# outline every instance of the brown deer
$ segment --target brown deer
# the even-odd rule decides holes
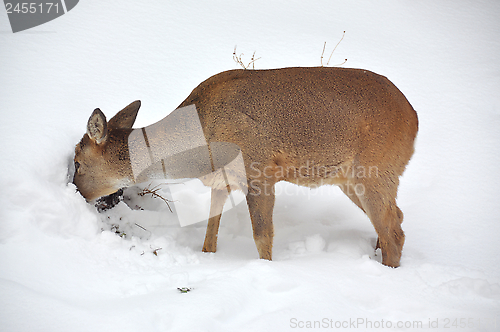
[[[89,119],[86,133],[76,147],[74,184],[88,201],[107,195],[141,180],[168,175],[179,178],[200,177],[204,183],[212,188],[211,209],[203,251],[215,252],[222,208],[231,190],[238,188],[245,190],[256,245],[261,259],[272,260],[273,229],[274,185],[281,180],[305,186],[314,187],[325,184],[336,184],[369,217],[378,235],[377,247],[381,248],[383,265],[399,267],[405,237],[401,227],[403,214],[396,204],[399,179],[414,151],[414,142],[418,129],[417,114],[405,97],[386,77],[361,69],[316,67],[265,70],[233,70],[220,73],[203,82],[182,102],[177,111],[182,112],[182,107],[195,106],[207,145],[219,142],[231,143],[240,149],[244,163],[244,178],[239,174],[228,175],[237,186],[216,180],[217,176],[195,171],[199,164],[197,154],[182,154],[161,161],[161,167],[153,167],[158,171],[149,171],[140,179],[133,175],[129,145],[129,137],[140,106],[140,101],[133,102],[107,122],[103,113],[97,108]],[[164,150],[190,135],[189,124],[164,130]],[[212,172],[217,173],[212,160]]]

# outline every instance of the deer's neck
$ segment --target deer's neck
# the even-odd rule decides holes
[[[153,179],[174,179],[198,177],[209,173],[213,170],[210,153],[195,106],[192,105],[175,110],[161,121],[146,127],[132,130],[128,138],[128,146],[131,165],[134,181],[138,183]]]

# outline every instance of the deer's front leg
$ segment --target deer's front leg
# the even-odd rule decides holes
[[[223,209],[225,203],[230,192],[225,188],[221,190],[217,189],[212,189],[211,194],[211,199],[210,216],[208,222],[205,240],[202,251],[205,252],[216,252],[217,244],[217,239],[221,216]]]

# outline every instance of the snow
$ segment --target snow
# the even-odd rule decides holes
[[[178,2],[96,1],[86,0],[55,21],[12,35],[5,10],[0,13],[0,113],[0,330],[6,331],[265,331],[356,329],[421,330],[499,331],[500,327],[500,265],[498,261],[500,224],[497,212],[499,206],[500,118],[500,42],[499,3],[495,1],[306,1],[244,1]],[[403,228],[407,236],[400,268],[393,269],[380,265],[380,251],[374,252],[376,235],[367,217],[334,186],[312,190],[279,183],[275,212],[274,261],[259,261],[245,203],[227,211],[222,217],[217,254],[201,253],[206,222],[182,227],[162,200],[136,196],[137,188],[128,189],[129,200],[102,214],[84,200],[67,181],[74,146],[84,133],[86,121],[97,106],[109,117],[135,99],[143,100],[136,127],[148,126],[175,109],[197,84],[215,73],[239,67],[231,60],[235,44],[245,63],[256,50],[256,69],[318,65],[325,40],[327,56],[346,30],[345,37],[332,56],[331,65],[348,60],[344,67],[364,68],[387,76],[402,90],[419,114],[420,127],[415,154],[401,181],[398,203],[405,215]],[[126,205],[139,205],[145,210],[133,210]],[[191,289],[185,294],[176,289],[183,287]]]

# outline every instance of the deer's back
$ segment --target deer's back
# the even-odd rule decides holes
[[[201,83],[180,106],[196,104],[207,141],[227,141],[239,145],[248,160],[267,163],[270,159],[282,158],[281,162],[302,164],[308,161],[326,165],[340,164],[356,158],[362,159],[364,163],[393,163],[395,167],[404,167],[413,153],[413,143],[418,127],[418,120],[415,112],[405,97],[387,78],[366,70],[356,69],[315,67],[311,68],[291,68],[267,70],[236,70],[220,73]]]

